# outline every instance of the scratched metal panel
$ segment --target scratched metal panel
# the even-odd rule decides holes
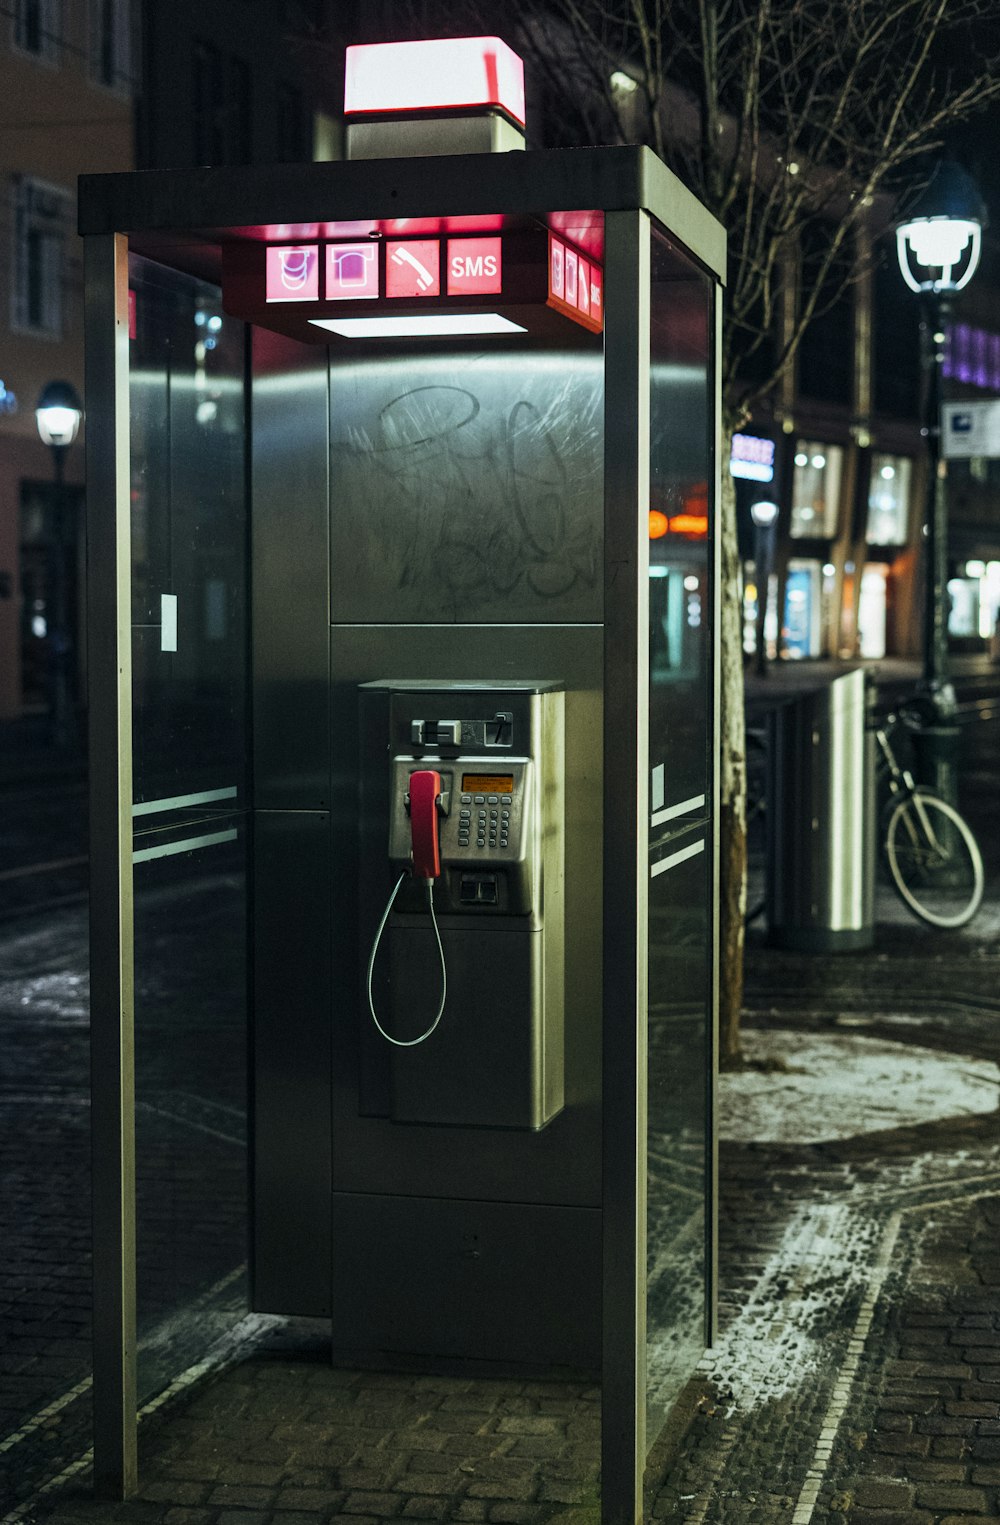
[[[602,614],[603,370],[599,346],[592,352],[557,353],[526,349],[378,358],[336,368],[331,388],[331,599],[333,623],[563,623],[600,621]]]

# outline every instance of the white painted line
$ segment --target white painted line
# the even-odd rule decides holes
[[[0,881],[7,881],[30,875],[59,870],[88,863],[86,856],[79,856],[28,865],[17,868],[0,871]]]
[[[651,817],[650,826],[654,827],[678,816],[688,813],[705,805],[706,797],[703,793],[676,804],[655,812]]]
[[[19,1430],[7,1435],[0,1443],[0,1454],[5,1453],[31,1435],[51,1417],[59,1412],[69,1404],[89,1390],[92,1385],[92,1377],[88,1376],[32,1416]]]
[[[904,1215],[947,1207],[962,1207],[981,1198],[994,1195],[994,1191],[981,1191],[964,1197],[953,1195],[939,1201],[910,1204],[896,1210],[887,1222],[873,1267],[868,1279],[868,1289],[859,1310],[851,1336],[849,1353],[840,1370],[831,1400],[821,1421],[820,1438],[815,1447],[813,1458],[791,1517],[790,1525],[809,1525],[832,1452],[832,1444],[824,1437],[832,1430],[836,1433],[849,1405],[854,1381],[882,1289],[892,1261]],[[1000,1180],[1000,1172],[993,1172],[993,1180]]]
[[[133,817],[177,809],[185,806],[202,804],[229,799],[235,799],[238,791],[236,785],[224,788],[194,793],[134,804],[132,808]]]
[[[242,1147],[248,1142],[245,1138],[229,1134],[178,1112],[174,1112],[162,1107],[155,1106],[151,1103],[139,1101],[137,1105],[142,1111],[203,1133],[227,1143]]]
[[[650,878],[655,877],[667,871],[674,866],[691,858],[704,851],[706,845],[703,839],[660,860],[650,867]]]
[[[235,840],[239,834],[235,828],[220,832],[212,833],[193,838],[189,838],[153,847],[134,850],[132,856],[133,864],[174,855],[208,846]]]
[[[233,1327],[211,1345],[205,1359],[186,1369],[160,1394],[150,1400],[137,1411],[137,1419],[141,1420],[208,1371],[216,1369],[218,1363],[211,1353],[233,1346],[240,1347],[257,1329],[273,1322],[265,1316],[250,1314],[240,1319]],[[221,1278],[179,1313],[164,1321],[138,1343],[139,1351],[164,1342],[178,1325],[187,1321],[191,1312],[210,1303],[212,1299],[246,1273],[246,1263],[242,1263]],[[90,1465],[93,1453],[89,1447],[84,1453],[46,1482],[26,1501],[0,1520],[0,1525],[20,1525],[30,1519],[30,1511],[35,1502]],[[87,1377],[36,1414],[18,1431],[6,1437],[0,1445],[1,1454],[29,1436],[50,1417],[92,1388],[92,1377]]]

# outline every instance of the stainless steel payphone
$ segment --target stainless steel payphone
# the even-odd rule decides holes
[[[564,1104],[563,1018],[564,694],[556,683],[402,682],[383,680],[362,686],[362,966],[367,972],[361,1013],[373,1019],[366,1040],[368,1074],[388,1067],[388,1085],[369,1084],[368,1095],[382,1093],[384,1110],[395,1122],[541,1129]],[[376,1029],[389,1043],[373,1048]],[[381,923],[372,914],[381,899]]]

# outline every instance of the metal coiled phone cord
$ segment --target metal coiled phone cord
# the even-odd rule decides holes
[[[375,1026],[384,1039],[394,1046],[407,1047],[419,1045],[431,1036],[440,1022],[445,1006],[447,994],[447,975],[445,957],[434,909],[433,892],[433,879],[426,880],[430,916],[437,943],[441,967],[441,997],[437,1012],[432,1022],[423,1034],[411,1040],[400,1040],[393,1037],[382,1027],[375,1010],[372,987],[374,965],[383,932],[399,889],[408,875],[404,870],[391,893],[373,942],[367,968],[367,988],[369,1009]]]

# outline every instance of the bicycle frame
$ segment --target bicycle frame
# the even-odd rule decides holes
[[[898,716],[889,715],[884,726],[875,727],[875,734],[883,762],[877,773],[881,777],[888,777],[889,792],[895,796],[906,796],[911,800],[927,841],[932,850],[947,858],[948,854],[937,837],[912,774],[908,769],[900,766],[890,742],[889,731],[899,723]],[[907,816],[905,824],[916,847],[917,838],[911,822]]]

